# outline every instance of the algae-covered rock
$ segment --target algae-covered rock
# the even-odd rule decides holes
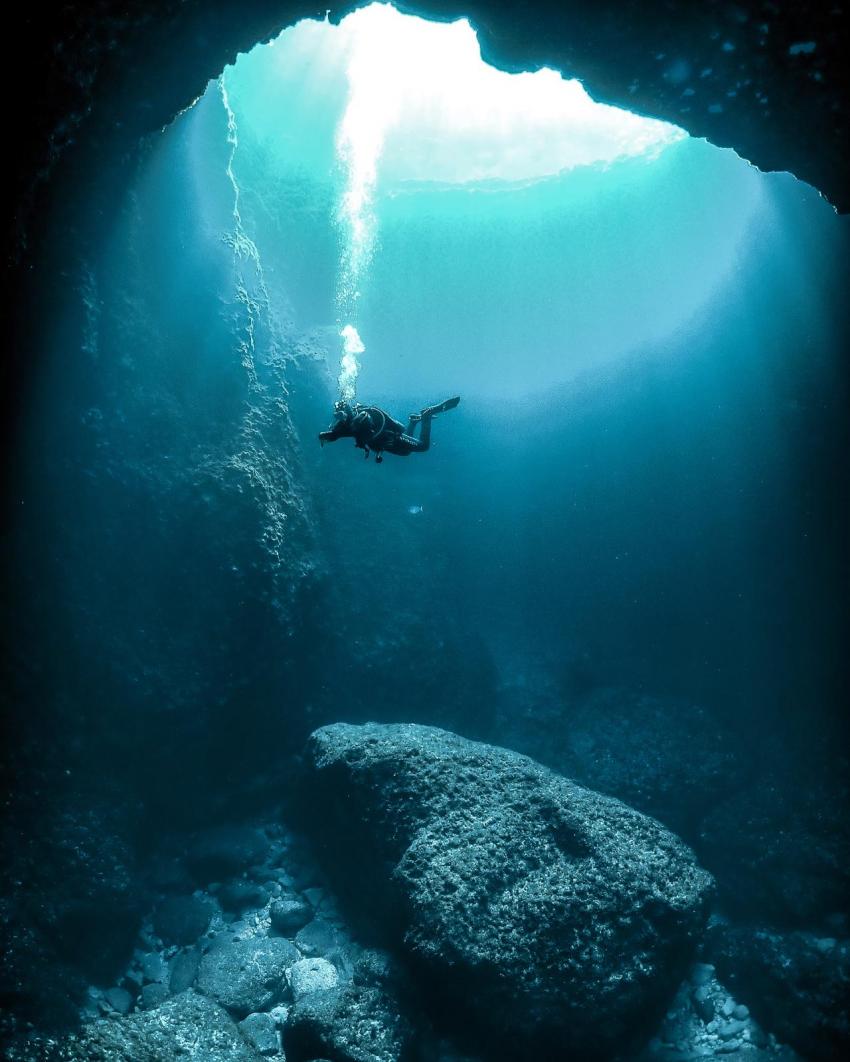
[[[197,989],[240,1017],[252,1012],[264,1010],[282,998],[287,989],[286,972],[301,956],[290,941],[280,938],[255,937],[244,940],[236,940],[221,944],[202,957],[197,978]]]
[[[363,921],[406,952],[436,1013],[459,1028],[473,1029],[490,1044],[488,1057],[558,1049],[586,1058],[606,1055],[639,1035],[656,1018],[680,979],[694,942],[703,927],[711,879],[680,840],[651,818],[558,776],[524,756],[429,727],[410,725],[336,725],[315,731],[307,749],[309,806],[316,835],[324,840],[326,861]]]
[[[25,1062],[256,1062],[258,1056],[245,1042],[234,1022],[219,1005],[191,991],[187,991],[152,1010],[143,1011],[118,1019],[97,1021],[85,1027],[82,1032],[56,1040],[33,1041],[31,1053],[27,1047],[21,1047],[14,1057]]]

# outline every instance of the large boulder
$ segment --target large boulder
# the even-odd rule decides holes
[[[560,777],[526,757],[433,728],[414,725],[337,725],[315,731],[307,748],[306,814],[323,843],[328,866],[363,924],[404,950],[435,1012],[446,1025],[469,1029],[491,1059],[558,1050],[584,1058],[605,1057],[648,1031],[681,977],[693,943],[703,927],[711,880],[682,842],[651,818]]]

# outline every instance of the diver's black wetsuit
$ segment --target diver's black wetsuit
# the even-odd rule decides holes
[[[321,443],[335,441],[340,438],[353,437],[357,447],[363,449],[367,458],[371,452],[375,453],[377,462],[381,461],[383,452],[404,456],[427,451],[430,446],[431,422],[434,415],[457,406],[460,399],[455,397],[411,415],[406,427],[378,407],[340,401],[335,404],[334,421],[330,429],[319,434]],[[418,437],[413,434],[419,425]]]

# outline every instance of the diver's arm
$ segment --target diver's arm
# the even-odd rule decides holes
[[[331,430],[319,432],[319,440],[322,445],[326,442],[332,442],[337,440],[340,436]]]

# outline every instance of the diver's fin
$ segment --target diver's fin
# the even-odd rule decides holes
[[[460,396],[456,396],[423,410],[423,414],[428,414],[435,415],[449,410],[454,408],[460,403]]]

